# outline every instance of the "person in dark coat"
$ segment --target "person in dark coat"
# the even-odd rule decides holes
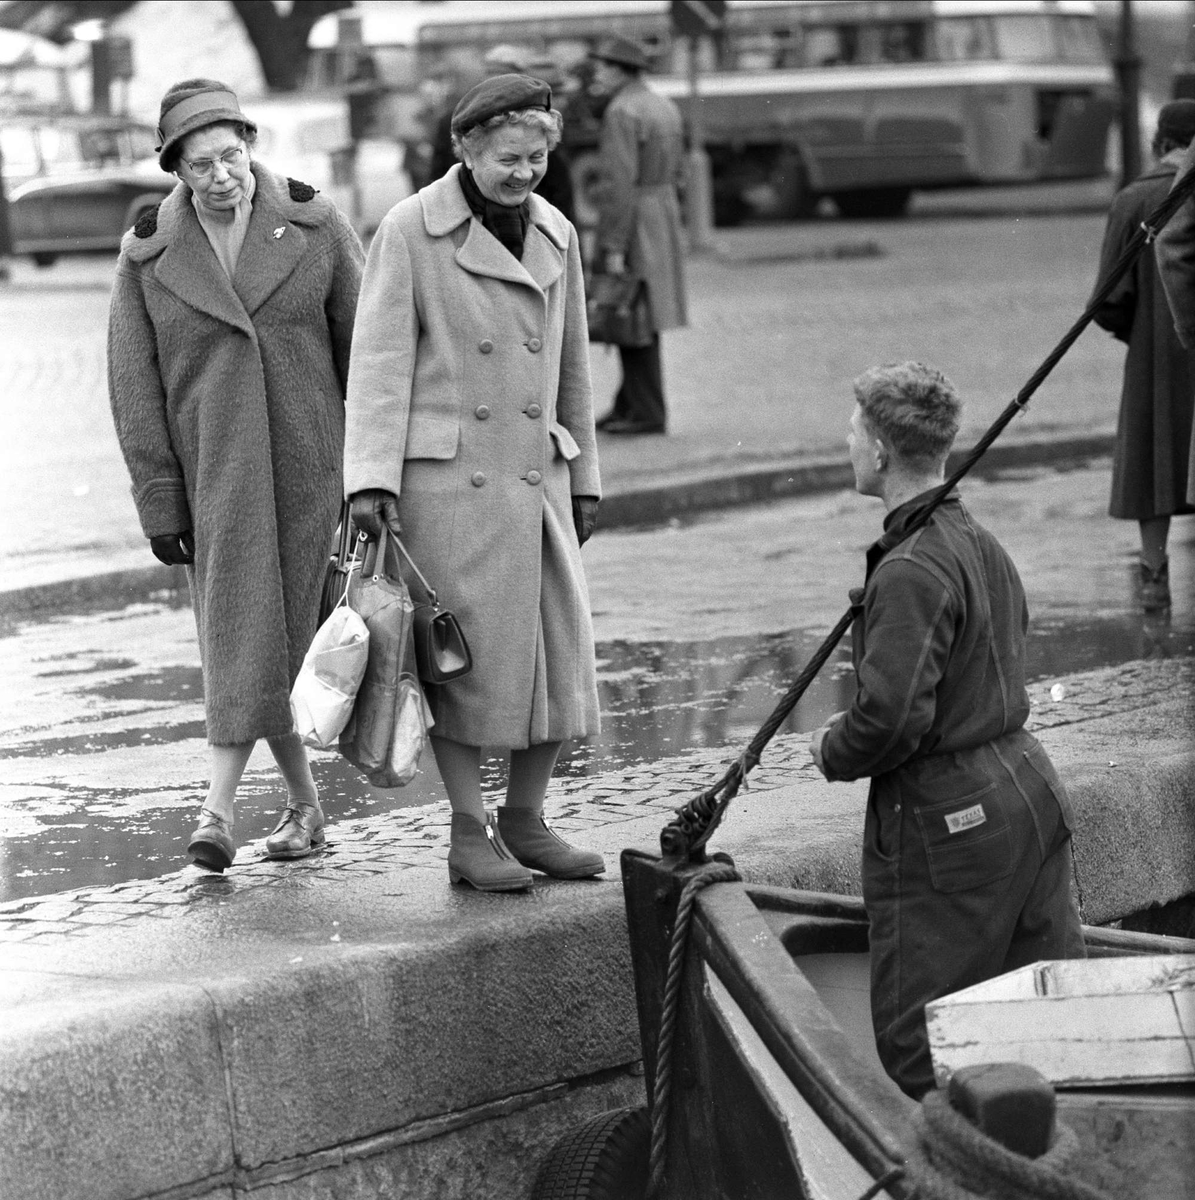
[[[562,741],[597,734],[600,724],[593,631],[581,547],[591,532],[601,491],[594,429],[584,289],[578,235],[561,213],[533,193],[562,128],[546,82],[509,73],[482,82],[463,97],[454,115],[454,138],[461,163],[389,212],[370,246],[353,343],[347,405],[345,484],[356,525],[376,536],[386,522],[462,626],[475,663],[468,674],[427,689],[435,720],[430,741],[452,807],[449,881],[488,891],[523,890],[532,883],[532,869],[570,880],[603,872],[602,856],[570,845],[551,831],[541,816],[546,790]],[[511,750],[506,802],[493,817],[483,803],[480,774],[482,746]]]
[[[611,410],[597,421],[597,428],[611,435],[665,434],[667,421],[659,332],[686,325],[687,316],[678,189],[684,174],[683,125],[679,109],[672,101],[649,90],[641,78],[649,63],[642,47],[624,37],[612,36],[602,41],[591,56],[595,61],[594,84],[610,98],[602,117],[599,150],[601,180],[596,196],[599,213],[596,252],[598,269],[614,276],[629,272],[644,280],[654,337],[646,347],[619,347],[623,377]]]
[[[1026,600],[1019,576],[1007,553],[951,492],[925,525],[901,540],[913,518],[944,481],[944,465],[959,424],[961,403],[946,377],[917,362],[873,368],[854,381],[856,401],[848,438],[857,491],[885,503],[884,535],[868,550],[865,586],[854,591],[853,660],[859,687],[851,707],[811,735],[811,756],[828,781],[871,778],[864,830],[863,896],[870,924],[872,1018],[879,1055],[889,1075],[915,1100],[935,1086],[924,1013],[928,1002],[1037,960],[1085,956],[1072,882],[1072,811],[1065,791],[1041,744],[1023,728],[1031,707],[1025,684]]]
[[[294,729],[288,695],[316,627],[323,575],[339,511],[345,392],[354,315],[365,255],[349,220],[308,185],[276,175],[252,159],[256,130],[229,88],[218,81],[194,78],[172,86],[162,100],[158,131],[160,165],[179,177],[176,189],[122,239],[108,323],[109,399],[143,531],[161,562],[186,565],[198,630],[212,778],[188,852],[203,866],[222,871],[234,861],[234,796],[254,742],[266,737],[288,788],[287,805],[266,846],[270,857],[298,858],[323,841],[324,821],[305,751]]]
[[[1195,353],[1179,341],[1153,253],[1144,252],[1095,314],[1095,321],[1127,345],[1113,469],[1110,516],[1138,521],[1140,531],[1139,587],[1142,605],[1149,612],[1170,606],[1167,545],[1171,515],[1195,512],[1189,491],[1195,388]],[[1099,282],[1139,229],[1144,218],[1164,200],[1174,181],[1178,167],[1195,134],[1195,100],[1174,100],[1161,108],[1153,141],[1154,165],[1117,194],[1110,209],[1101,255]]]

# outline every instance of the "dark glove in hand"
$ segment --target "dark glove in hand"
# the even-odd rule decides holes
[[[352,520],[358,529],[376,539],[380,534],[383,523],[388,527],[391,533],[399,536],[401,529],[398,514],[397,500],[393,493],[383,489],[367,489],[354,493],[350,498]]]
[[[179,533],[154,536],[149,539],[151,551],[159,561],[166,565],[189,565],[194,563],[194,540],[192,531],[186,530]]]
[[[599,502],[598,498],[589,496],[573,496],[572,501],[572,510],[574,523],[579,545],[584,545],[592,534],[597,522],[597,515]]]

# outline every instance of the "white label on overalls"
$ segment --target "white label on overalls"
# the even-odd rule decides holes
[[[986,822],[987,818],[982,804],[977,804],[969,808],[945,815],[945,819],[949,832],[953,834],[961,832]]]

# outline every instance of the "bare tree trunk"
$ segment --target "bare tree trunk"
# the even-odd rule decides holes
[[[232,0],[232,5],[242,22],[259,58],[267,86],[273,91],[293,91],[298,89],[304,78],[308,54],[307,39],[313,25],[324,15],[350,6],[352,0],[295,0],[288,14],[282,15],[271,0]]]

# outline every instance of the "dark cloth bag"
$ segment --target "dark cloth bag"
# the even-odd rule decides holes
[[[587,299],[587,312],[590,341],[634,348],[649,346],[655,336],[648,299],[646,282],[641,278],[631,274],[619,275],[598,274],[591,279]]]
[[[413,652],[414,603],[399,571],[384,525],[379,539],[371,544],[361,571],[350,576],[348,603],[363,619],[370,634],[368,661],[352,714],[339,740],[339,752],[366,775],[370,782],[379,787],[398,787],[409,780],[396,777],[391,769],[393,741],[404,672],[409,678]]]

